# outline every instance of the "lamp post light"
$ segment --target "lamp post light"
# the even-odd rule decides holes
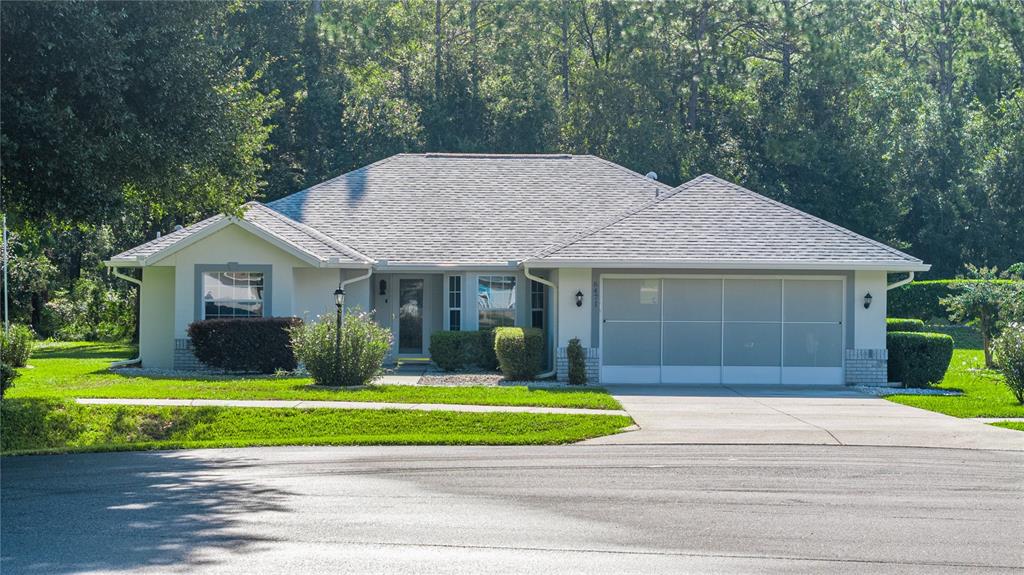
[[[336,365],[340,370],[340,354],[341,332],[343,323],[345,291],[340,287],[334,291],[336,307],[336,330],[335,347]]]

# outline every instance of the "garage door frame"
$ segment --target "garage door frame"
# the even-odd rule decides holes
[[[600,296],[598,301],[599,343],[601,381],[617,383],[657,384],[669,379],[679,384],[726,383],[801,384],[829,384],[840,385],[844,383],[844,356],[847,342],[848,283],[846,275],[740,274],[687,274],[683,273],[652,274],[602,273],[599,278]],[[781,280],[780,355],[780,367],[752,368],[725,365],[724,333],[726,300],[723,294],[721,319],[723,337],[720,366],[667,366],[663,364],[642,366],[605,366],[607,340],[605,314],[606,293],[605,282],[610,279],[659,280],[659,323],[661,331],[659,355],[661,363],[665,359],[665,343],[664,280],[681,279],[706,279],[721,280],[724,293],[725,280]],[[785,322],[785,280],[841,281],[840,367],[805,367],[785,365],[785,328],[787,323],[807,323],[805,322]]]

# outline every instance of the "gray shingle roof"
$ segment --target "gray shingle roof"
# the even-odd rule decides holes
[[[243,208],[243,219],[245,223],[265,233],[283,243],[288,248],[305,256],[309,259],[323,263],[340,263],[367,264],[373,262],[370,258],[299,222],[294,221],[279,213],[257,202],[249,202]],[[137,262],[152,258],[173,247],[233,220],[226,215],[218,215],[155,239],[121,253],[111,258],[112,262]]]
[[[594,262],[627,261],[633,264],[676,262],[691,266],[709,266],[754,264],[808,266],[875,266],[905,269],[925,267],[920,260],[897,250],[713,176],[705,174],[641,206],[637,206],[603,222],[567,241],[557,242],[528,260],[540,265],[546,262]]]
[[[387,260],[388,264],[443,263],[474,264],[502,264],[524,258],[622,211],[632,205],[639,205],[653,198],[657,189],[666,192],[671,188],[595,156],[549,155],[399,154],[268,204],[268,206],[378,260]]]

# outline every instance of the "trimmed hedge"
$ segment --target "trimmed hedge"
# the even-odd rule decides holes
[[[924,331],[924,322],[919,319],[895,318],[886,318],[886,332],[920,332]]]
[[[944,334],[924,332],[889,332],[887,336],[888,360],[888,380],[894,382],[901,382],[908,387],[925,387],[943,380],[953,354],[954,343],[952,337]]]
[[[495,329],[494,347],[500,369],[505,378],[511,380],[533,380],[543,367],[544,344],[544,334],[542,330],[534,328],[510,327],[500,327]]]
[[[9,333],[0,329],[0,362],[7,364],[12,367],[25,367],[30,357],[34,343],[34,333],[30,327],[18,324],[11,324]]]
[[[270,317],[266,318],[239,318],[200,320],[189,325],[188,333],[192,341],[196,357],[204,364],[229,371],[271,373],[278,370],[293,371],[298,365],[292,348],[290,329],[302,323],[300,319],[291,317]]]
[[[446,371],[455,371],[470,367],[491,371],[496,370],[498,366],[498,361],[495,354],[494,341],[495,335],[493,331],[437,331],[432,334],[429,349],[432,361],[442,369]]]
[[[940,303],[940,299],[957,293],[951,286],[955,283],[963,283],[987,281],[992,281],[998,283],[1014,283],[1015,280],[982,280],[960,279],[945,279],[941,280],[932,280],[916,281],[889,291],[887,295],[887,312],[893,316],[920,319],[926,321],[938,318],[948,321],[949,317],[948,310]]]
[[[6,363],[0,361],[0,399],[2,399],[8,389],[13,386],[13,380],[20,375],[15,368]]]

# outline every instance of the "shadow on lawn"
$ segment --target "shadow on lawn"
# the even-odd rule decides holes
[[[120,359],[127,359],[136,355],[136,347],[123,343],[104,343],[90,342],[86,344],[78,343],[63,343],[39,345],[33,350],[32,359],[110,359],[114,361]]]
[[[7,573],[71,573],[89,570],[116,571],[163,567],[170,571],[213,562],[203,558],[205,550],[241,554],[256,551],[266,539],[241,533],[240,521],[246,514],[289,511],[284,502],[291,493],[261,485],[258,481],[225,480],[223,470],[245,468],[255,464],[236,455],[229,460],[169,452],[113,453],[4,458],[2,481],[3,546],[0,564]]]

